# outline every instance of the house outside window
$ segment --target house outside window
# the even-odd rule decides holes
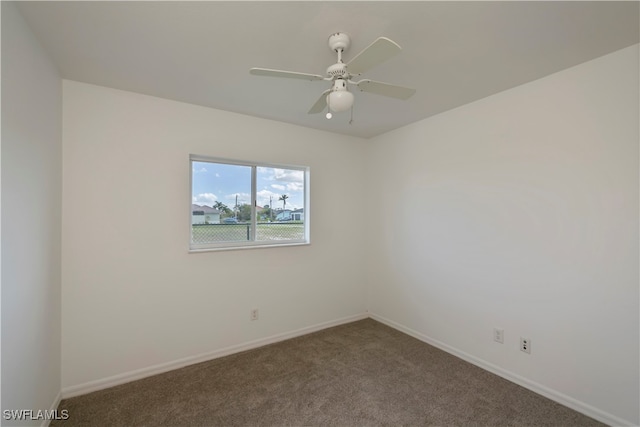
[[[196,204],[192,204],[192,224],[207,224],[220,223],[220,212],[213,208],[205,205],[201,206]]]

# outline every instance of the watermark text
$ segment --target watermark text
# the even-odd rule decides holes
[[[21,409],[14,410],[6,409],[3,412],[3,418],[6,420],[20,421],[27,420],[65,420],[69,419],[69,413],[67,409],[57,410],[43,410]]]

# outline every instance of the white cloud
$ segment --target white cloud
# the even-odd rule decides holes
[[[298,192],[303,191],[304,187],[303,182],[288,182],[286,188],[287,190],[293,192]]]
[[[304,190],[304,186],[302,182],[289,182],[285,184],[287,185],[277,184],[271,184],[270,186],[275,189],[281,191],[279,192],[284,192],[285,190],[289,192],[300,192]]]
[[[271,181],[298,182],[303,182],[304,178],[304,171],[275,168],[259,167],[258,170],[259,174],[264,180]]]
[[[296,170],[289,170],[274,168],[273,171],[273,179],[280,181],[291,182],[302,183],[304,178],[304,172]]]
[[[207,169],[204,167],[201,168],[197,170],[194,168],[193,167],[193,172],[194,174],[203,173],[207,172]]]
[[[265,189],[258,192],[257,193],[257,202],[258,206],[262,206],[269,205],[270,197],[271,197],[272,202],[272,206],[276,207],[276,203],[280,195],[279,193],[275,193],[271,191]]]
[[[203,205],[201,204],[211,205],[216,202],[218,198],[215,194],[211,193],[201,193],[196,196],[193,196],[192,201],[193,199],[193,203]]]

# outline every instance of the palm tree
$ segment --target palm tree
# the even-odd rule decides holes
[[[283,202],[283,210],[285,210],[286,206],[286,200],[287,200],[289,196],[288,197],[285,193],[284,195],[281,195],[278,200]]]
[[[230,211],[230,210],[226,205],[219,201],[217,201],[213,204],[213,208],[214,208],[223,213],[229,213]]]

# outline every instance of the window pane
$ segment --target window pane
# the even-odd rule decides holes
[[[191,243],[196,244],[249,241],[251,232],[251,166],[196,161],[192,161],[192,188]]]
[[[256,241],[295,240],[305,240],[305,214],[304,210],[305,202],[305,183],[303,170],[287,169],[267,167],[257,167],[256,186],[256,196],[257,200],[256,213],[257,218]]]
[[[191,179],[190,249],[195,251],[245,248],[255,246],[269,246],[283,244],[309,244],[309,214],[305,204],[308,199],[307,177],[309,172],[307,167],[292,166],[260,165],[249,162],[210,158],[190,155]]]

